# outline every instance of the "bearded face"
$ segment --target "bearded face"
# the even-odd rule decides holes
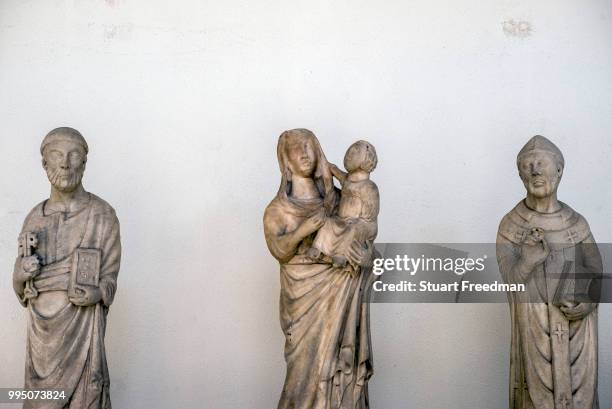
[[[59,191],[64,192],[73,192],[80,184],[83,177],[87,157],[84,149],[80,144],[70,141],[57,141],[46,146],[43,155],[43,166],[47,174],[49,180],[52,186]]]

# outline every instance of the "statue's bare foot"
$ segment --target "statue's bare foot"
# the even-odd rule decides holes
[[[310,258],[314,260],[318,260],[321,256],[321,251],[318,249],[314,247],[312,247],[307,250],[306,255]]]
[[[332,256],[332,263],[334,267],[342,268],[346,266],[347,262],[347,260],[344,256],[336,255],[334,256]]]

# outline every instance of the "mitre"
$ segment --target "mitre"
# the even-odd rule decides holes
[[[529,140],[520,151],[517,157],[517,164],[519,163],[522,156],[529,153],[534,152],[543,152],[554,155],[563,168],[564,166],[564,159],[563,155],[557,146],[545,137],[540,135],[536,135]]]

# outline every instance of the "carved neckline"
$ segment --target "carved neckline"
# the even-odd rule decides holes
[[[522,211],[523,210],[529,213],[535,214],[542,217],[559,217],[563,212],[567,212],[568,208],[568,206],[564,203],[562,201],[558,201],[560,208],[557,210],[553,212],[548,213],[540,212],[529,207],[526,202],[526,199],[523,199],[521,202]]]
[[[87,192],[87,200],[81,208],[77,210],[70,212],[65,212],[57,210],[58,211],[47,212],[47,206],[50,199],[46,199],[43,203],[41,211],[43,217],[52,216],[59,213],[64,215],[66,219],[71,218],[79,214],[89,207],[91,203],[92,198],[91,193]]]

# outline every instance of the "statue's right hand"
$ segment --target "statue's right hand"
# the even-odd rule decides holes
[[[14,274],[14,279],[19,282],[25,282],[35,277],[40,269],[40,262],[37,256],[30,256],[21,258],[20,263],[21,268],[17,268]]]
[[[301,228],[304,229],[304,234],[308,235],[313,233],[321,228],[325,222],[326,217],[324,208],[320,208],[316,213],[308,218],[302,223]]]
[[[533,268],[543,263],[547,258],[550,253],[550,249],[545,239],[541,238],[540,240],[536,240],[530,239],[525,240],[521,246],[521,257],[523,261],[524,265]]]

